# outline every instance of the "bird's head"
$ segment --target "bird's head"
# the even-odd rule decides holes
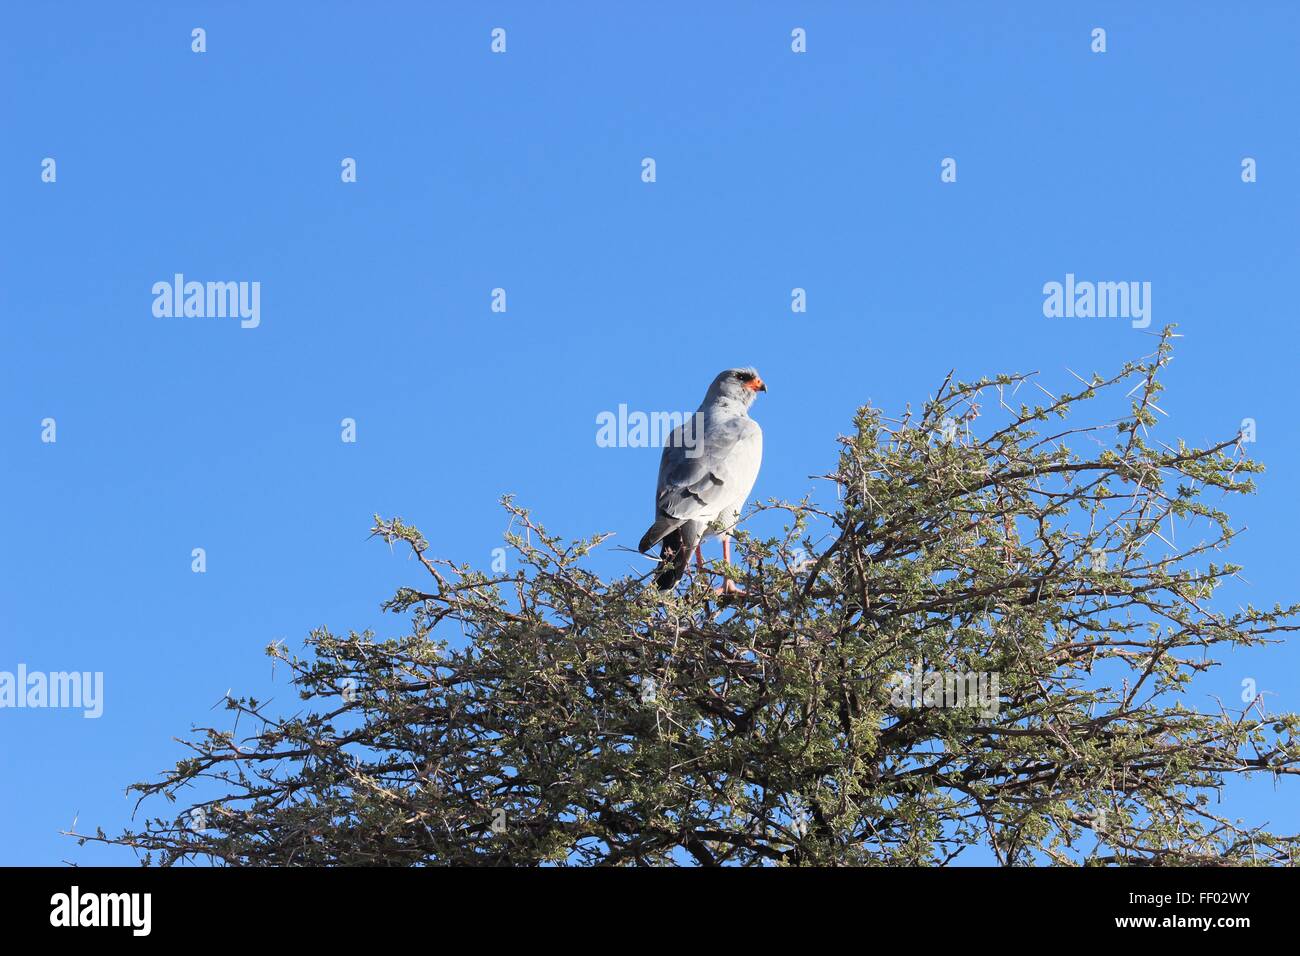
[[[706,403],[720,398],[735,402],[746,408],[753,402],[759,392],[767,391],[766,385],[755,369],[751,367],[728,369],[718,374],[712,383],[706,396]]]

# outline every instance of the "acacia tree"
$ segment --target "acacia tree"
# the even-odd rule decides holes
[[[1214,591],[1239,570],[1220,556],[1236,533],[1216,501],[1252,491],[1257,465],[1234,437],[1205,449],[1156,441],[1160,371],[1172,357],[1169,329],[1154,354],[1036,405],[1016,404],[1015,390],[1038,394],[1029,375],[946,382],[921,410],[892,419],[864,406],[839,451],[834,505],[770,502],[789,521],[783,534],[762,540],[741,533],[738,577],[747,593],[722,599],[703,578],[666,597],[642,575],[604,580],[583,565],[605,536],[566,543],[507,499],[516,572],[495,575],[435,557],[415,527],[376,517],[373,533],[416,557],[424,583],[400,588],[384,609],[410,616],[410,634],[395,640],[314,630],[302,655],[271,645],[305,703],[300,713],[277,715],[256,699],[228,698],[235,728],[193,728],[189,756],[159,779],[130,789],[191,804],[178,818],[159,817],[117,836],[81,836],[138,849],[146,862],[256,864],[946,864],[968,847],[982,846],[1002,863],[1238,864],[1295,862],[1298,840],[1248,826],[1221,813],[1221,788],[1235,775],[1298,773],[1297,715],[1268,716],[1258,699],[1239,710],[1190,707],[1189,683],[1214,666],[1215,648],[1258,645],[1294,629],[1298,606],[1217,610]],[[923,666],[928,671],[998,675],[994,707],[933,706],[956,698],[899,694],[900,679]],[[1124,389],[1119,420],[1081,425],[1057,424],[1087,403]]]

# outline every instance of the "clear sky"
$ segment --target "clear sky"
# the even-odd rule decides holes
[[[511,491],[553,530],[575,536],[607,529],[631,547],[649,523],[658,449],[598,447],[595,420],[602,410],[693,410],[717,370],[753,363],[771,387],[753,408],[766,436],[756,497],[800,498],[830,467],[856,404],[919,404],[955,365],[960,376],[1039,369],[1053,391],[1073,383],[1065,369],[1109,371],[1156,343],[1125,318],[1045,318],[1043,283],[1078,279],[1151,282],[1151,329],[1176,321],[1185,335],[1168,377],[1166,437],[1206,443],[1257,420],[1256,454],[1270,466],[1255,500],[1234,502],[1246,579],[1224,602],[1295,599],[1300,426],[1295,413],[1299,7],[1292,2],[1155,4],[1105,3],[745,2],[726,3],[150,3],[5,4],[0,12],[0,501],[0,670],[104,672],[103,716],[91,720],[72,710],[0,710],[0,863],[131,863],[129,852],[77,846],[56,832],[71,825],[119,831],[132,812],[125,785],[155,775],[183,754],[174,740],[231,690],[299,704],[263,653],[272,640],[300,641],[313,626],[405,634],[405,621],[377,610],[398,586],[419,582],[414,565],[366,536],[375,512],[418,524],[440,555],[487,564],[506,524],[496,499]],[[1234,653],[1198,690],[1197,706],[1238,705],[1242,679],[1255,678],[1272,709],[1297,709],[1295,646]],[[152,286],[179,273],[192,280],[260,282],[260,319],[155,317]],[[1296,788],[1264,781],[1228,790],[1233,815],[1300,832]],[[593,560],[610,573],[629,566],[629,556],[611,551]],[[1257,160],[1257,183],[1242,182],[1243,158]],[[791,312],[793,288],[806,289],[807,312]],[[807,53],[792,52],[792,29],[806,29]],[[941,182],[943,159],[956,159],[957,182]],[[193,28],[206,29],[206,53],[191,51]],[[192,572],[192,549],[206,549],[206,573]],[[356,443],[341,441],[342,419],[356,420]],[[357,182],[340,181],[345,157],[356,160]],[[507,312],[492,312],[492,289],[505,289]],[[1106,53],[1091,52],[1095,27],[1106,29]],[[506,53],[489,49],[496,27],[506,30]],[[57,442],[42,442],[42,420],[53,418]],[[655,159],[656,182],[642,182],[644,158]]]

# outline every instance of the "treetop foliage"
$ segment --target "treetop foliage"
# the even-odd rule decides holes
[[[421,533],[398,518],[375,520],[373,534],[412,553],[421,581],[400,588],[383,607],[410,620],[406,636],[380,641],[372,633],[313,631],[300,654],[277,642],[267,652],[286,667],[303,706],[285,715],[252,698],[228,697],[229,726],[194,728],[187,757],[159,779],[130,789],[188,807],[117,836],[80,836],[136,848],[147,863],[306,864],[945,864],[977,846],[1004,864],[1293,864],[1297,837],[1271,834],[1231,817],[1219,802],[1226,781],[1247,774],[1297,774],[1296,714],[1268,715],[1259,699],[1239,707],[1193,708],[1188,688],[1224,648],[1258,645],[1296,629],[1297,605],[1223,610],[1214,592],[1240,571],[1225,555],[1236,531],[1221,506],[1230,496],[1251,493],[1260,470],[1236,435],[1204,448],[1160,441],[1160,377],[1176,337],[1167,329],[1153,354],[1056,396],[1025,375],[945,382],[920,408],[894,416],[863,406],[840,445],[831,503],[769,501],[755,510],[784,516],[784,532],[764,539],[741,531],[733,574],[747,593],[723,598],[699,575],[676,594],[658,594],[646,574],[601,579],[585,560],[609,535],[566,542],[509,499],[511,571],[493,574],[435,556]],[[1124,410],[1117,420],[1075,422],[1106,394]]]

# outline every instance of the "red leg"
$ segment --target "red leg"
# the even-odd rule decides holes
[[[743,589],[731,581],[726,575],[727,571],[724,571],[724,585],[722,589],[722,593],[745,593]],[[730,538],[724,535],[722,538],[723,555],[724,565],[730,565]]]

